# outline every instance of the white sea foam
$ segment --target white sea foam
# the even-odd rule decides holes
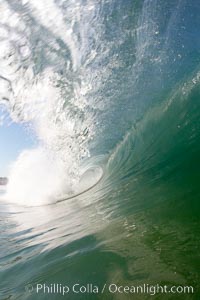
[[[90,89],[90,85],[85,75],[83,79],[81,72],[77,72],[83,55],[88,51],[84,35],[89,27],[82,24],[77,32],[74,30],[75,22],[80,22],[80,18],[85,18],[80,13],[80,5],[72,0],[68,3],[67,16],[63,13],[61,8],[52,1],[34,1],[30,0],[22,2],[21,10],[15,9],[6,1],[2,1],[2,17],[0,23],[0,65],[1,69],[0,80],[0,97],[7,105],[11,117],[14,121],[29,124],[34,132],[38,142],[38,148],[24,150],[10,168],[9,180],[6,198],[10,201],[28,205],[36,205],[53,201],[62,194],[69,194],[76,190],[80,175],[80,167],[83,159],[89,156],[88,143],[93,134],[93,119],[87,108],[88,104],[87,93]],[[94,13],[91,8],[84,12],[90,19]],[[76,36],[82,34],[81,40]]]
[[[51,154],[44,149],[40,148],[30,150],[25,150],[22,152],[17,160],[11,167],[9,178],[9,183],[7,187],[7,192],[5,197],[11,202],[28,205],[39,205],[51,202],[64,193],[70,193],[72,190],[71,179],[68,178],[68,174],[65,171],[65,166],[62,160],[57,156],[53,153]]]

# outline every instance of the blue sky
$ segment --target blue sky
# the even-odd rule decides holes
[[[18,156],[23,149],[25,149],[32,148],[36,143],[34,140],[33,134],[31,134],[29,130],[26,129],[24,125],[16,123],[10,122],[10,118],[7,114],[6,120],[3,125],[0,125],[0,176],[7,176],[8,174],[8,168],[11,162],[15,161]],[[0,117],[2,114],[0,110],[0,112]]]

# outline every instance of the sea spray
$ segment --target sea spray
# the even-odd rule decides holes
[[[63,161],[57,156],[53,153],[47,152],[42,148],[37,148],[30,150],[24,150],[13,164],[10,171],[9,178],[9,183],[7,187],[7,192],[6,197],[9,201],[20,204],[31,205],[39,205],[55,201],[55,199],[65,193],[71,194],[73,187],[71,183],[71,178],[69,178],[67,172],[65,172],[65,165]]]
[[[1,101],[6,105],[13,120],[31,128],[38,143],[38,148],[32,150],[28,149],[22,152],[15,163],[10,167],[9,182],[7,190],[7,198],[12,201],[29,205],[41,203],[42,199],[44,203],[51,198],[56,199],[59,195],[67,193],[70,195],[79,181],[80,175],[80,166],[83,160],[89,156],[88,141],[92,138],[94,127],[93,116],[88,110],[87,92],[91,89],[86,77],[82,78],[81,70],[79,70],[81,57],[88,51],[86,41],[80,43],[77,39],[77,33],[72,31],[75,19],[80,17],[80,9],[72,0],[68,8],[68,19],[67,23],[59,8],[52,2],[45,3],[45,9],[43,9],[43,3],[35,5],[34,1],[22,2],[14,14],[12,6],[14,2],[10,3],[3,1],[2,6],[3,12],[1,32],[4,37],[1,41],[1,61],[2,73],[0,77],[1,91]],[[84,12],[88,17],[92,18],[94,6]],[[84,26],[81,35],[87,34],[89,28]],[[59,20],[54,27],[53,23],[55,19]],[[20,9],[24,10],[23,17]],[[87,57],[90,61],[92,57]]]

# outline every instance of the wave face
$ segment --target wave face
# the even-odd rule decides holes
[[[35,299],[36,294],[23,292],[26,285],[40,283],[83,284],[92,283],[101,286],[114,280],[121,285],[164,284],[194,286],[195,295],[184,295],[185,299],[198,299],[199,271],[199,208],[200,92],[200,6],[196,0],[170,0],[164,2],[160,0],[127,1],[117,0],[103,1],[77,0],[8,0],[1,0],[0,38],[0,87],[1,104],[7,107],[13,121],[21,123],[34,133],[38,147],[24,150],[12,166],[6,195],[1,198],[0,221],[2,240],[0,260],[3,272],[0,285],[3,299]],[[105,299],[118,299],[119,295],[105,291]],[[100,299],[98,295],[81,295],[82,299]],[[41,299],[49,299],[49,295],[41,294]],[[77,294],[70,294],[70,299],[77,299]],[[157,294],[155,299],[163,299],[163,294]],[[183,299],[183,295],[176,294],[176,299]],[[58,299],[59,295],[53,294],[51,299]],[[126,295],[120,295],[121,299],[128,299]],[[134,295],[135,299],[141,299],[139,295]]]

